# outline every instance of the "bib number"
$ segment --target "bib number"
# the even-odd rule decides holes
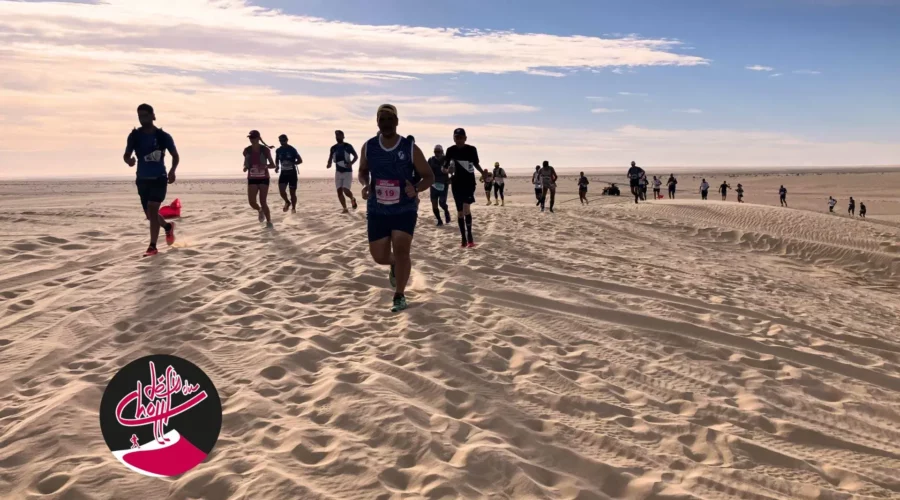
[[[253,178],[264,178],[266,174],[266,168],[262,166],[258,165],[252,165],[249,171],[249,176]]]
[[[434,182],[436,183],[433,183],[432,187],[437,191],[443,192],[445,188],[445,185],[446,184]]]
[[[382,205],[391,205],[399,203],[401,194],[400,187],[400,182],[396,180],[376,180],[375,185],[376,202]]]

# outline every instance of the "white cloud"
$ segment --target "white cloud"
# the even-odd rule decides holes
[[[809,70],[796,70],[792,72],[795,74],[808,75],[821,75],[821,71]]]
[[[621,75],[625,73],[625,71],[621,68],[616,68],[612,70],[612,73]]]
[[[745,69],[753,71],[759,71],[770,72],[774,70],[774,68],[773,67],[758,65],[755,65],[751,66],[746,66]]]
[[[685,109],[674,109],[673,111],[675,112],[691,114],[700,114],[703,112],[701,109],[693,108],[687,108]]]
[[[607,101],[611,100],[607,97],[599,96],[588,96],[585,98],[589,100],[600,101]]]
[[[779,77],[783,75],[782,73],[776,73],[771,75],[770,74],[770,78],[774,78]]]
[[[595,108],[591,110],[591,112],[596,114],[615,113],[620,113],[626,111],[623,109],[619,109],[599,108]]]
[[[618,92],[619,95],[624,96],[633,96],[646,97],[649,95],[645,93],[624,92]]]

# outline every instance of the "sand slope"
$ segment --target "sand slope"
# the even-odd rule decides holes
[[[327,180],[303,189],[305,215],[286,217],[276,208],[276,232],[262,230],[244,204],[242,183],[186,182],[172,191],[186,203],[178,244],[151,260],[138,258],[147,244],[130,183],[110,183],[101,188],[73,185],[64,193],[47,193],[42,185],[0,201],[4,232],[0,243],[0,495],[11,498],[111,499],[116,498],[504,498],[827,499],[900,497],[900,300],[900,229],[893,225],[766,206],[683,200],[634,206],[624,198],[599,200],[587,207],[561,202],[557,214],[538,214],[526,185],[515,189],[507,207],[475,206],[477,250],[459,250],[456,227],[432,228],[430,207],[423,205],[414,250],[410,311],[391,315],[386,270],[370,265],[363,212],[340,215]],[[201,366],[217,385],[225,411],[220,439],[207,462],[179,479],[163,480],[139,476],[119,464],[102,442],[97,413],[103,386],[124,363],[153,352],[177,354]]]

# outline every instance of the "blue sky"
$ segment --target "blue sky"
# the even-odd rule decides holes
[[[486,157],[505,162],[512,170],[529,168],[545,158],[573,169],[622,165],[633,159],[658,166],[799,166],[900,164],[900,1],[778,0],[604,2],[576,0],[510,2],[461,0],[455,2],[302,0],[298,1],[186,0],[155,5],[115,0],[86,4],[0,1],[0,48],[1,122],[13,132],[0,139],[0,176],[17,175],[11,165],[36,158],[47,166],[68,157],[73,141],[103,160],[86,162],[78,170],[93,175],[121,174],[121,148],[138,102],[153,102],[161,125],[174,134],[180,149],[189,149],[195,172],[210,175],[223,172],[251,127],[272,140],[284,131],[311,161],[307,175],[325,174],[324,159],[335,127],[347,130],[350,142],[360,143],[374,133],[374,107],[383,100],[397,103],[401,113],[401,132],[414,134],[427,153],[435,142],[449,143],[452,128],[463,125]],[[66,131],[68,119],[96,124],[91,133]],[[64,137],[45,139],[56,127]],[[177,9],[180,16],[158,16]],[[235,142],[226,153],[222,142]]]

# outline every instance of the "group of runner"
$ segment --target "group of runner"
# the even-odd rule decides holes
[[[626,175],[629,181],[630,188],[636,204],[640,201],[646,201],[648,185],[652,183],[648,179],[646,172],[633,161]],[[676,187],[678,182],[673,173],[666,182],[669,199],[675,199]],[[661,191],[662,180],[654,175],[652,182],[654,199],[662,199]]]
[[[854,217],[856,208],[856,202],[853,197],[849,197],[848,214],[850,217]],[[834,213],[834,208],[837,204],[837,200],[830,196],[829,195],[828,205],[829,213]],[[864,203],[860,202],[858,214],[860,218],[865,218],[867,210]]]

